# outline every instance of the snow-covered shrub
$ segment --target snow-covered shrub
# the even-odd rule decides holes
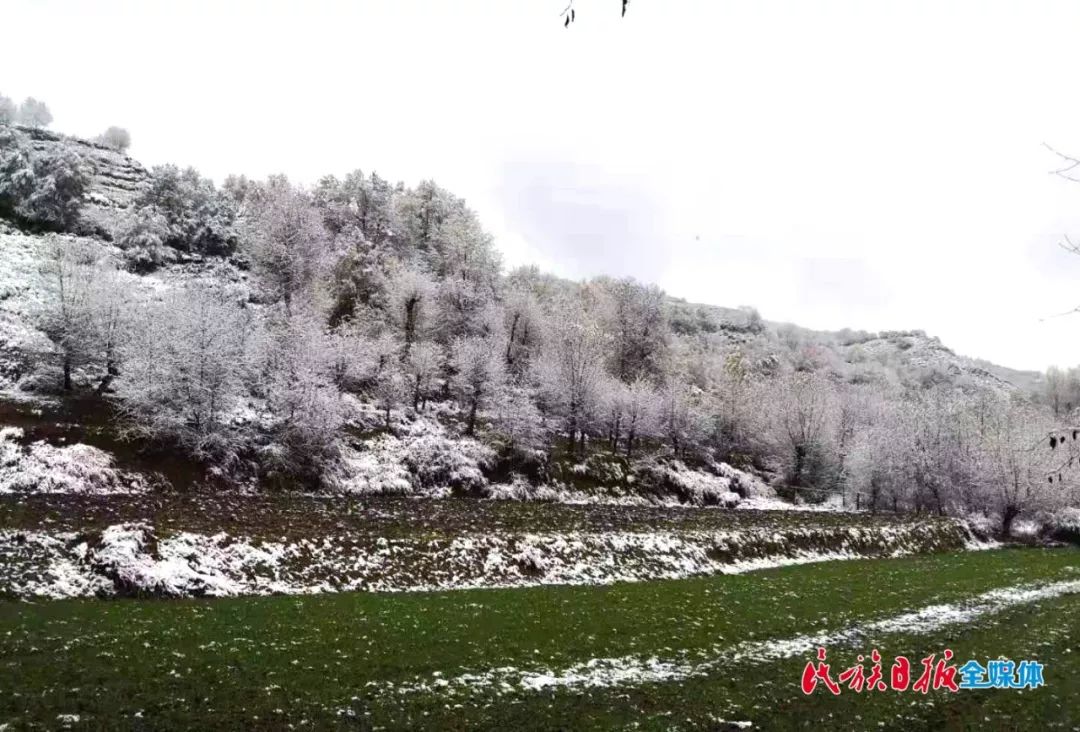
[[[478,493],[488,484],[484,471],[489,469],[494,459],[494,450],[472,439],[462,439],[449,436],[438,424],[419,419],[398,435],[384,434],[363,442],[362,447],[348,446],[343,448],[340,461],[329,473],[327,482],[333,489],[345,492],[387,494],[420,494],[432,496],[444,496],[453,493]]]
[[[189,285],[171,293],[161,302],[155,302],[141,308],[123,351],[125,366],[115,385],[127,429],[137,437],[173,441],[198,458],[210,456],[227,462],[242,445],[242,437],[226,423],[226,416],[234,412],[245,395],[243,381],[248,372],[249,342],[253,327],[250,311],[243,308],[222,288]]]
[[[235,207],[229,197],[216,190],[212,181],[202,177],[192,167],[182,170],[174,165],[163,165],[152,169],[150,184],[135,201],[136,210],[149,208],[156,215],[163,217],[166,227],[165,244],[178,250],[206,254],[229,254],[235,249],[236,237],[234,229]]]
[[[741,499],[740,495],[732,490],[732,478],[691,469],[680,460],[649,460],[634,466],[633,476],[639,491],[661,495],[674,495],[684,502],[699,505],[711,505],[736,506]]]
[[[360,450],[352,446],[342,447],[340,461],[327,473],[327,483],[332,490],[348,493],[393,495],[406,495],[412,493],[414,488],[412,475],[400,459],[402,451],[401,440],[393,435],[381,435],[362,443]]]
[[[164,264],[175,261],[178,252],[166,243],[170,235],[169,225],[162,213],[154,207],[143,207],[128,215],[118,224],[113,232],[114,241],[123,252],[129,268],[139,272],[146,272],[154,270]]]
[[[987,540],[996,535],[1000,528],[1000,520],[983,514],[971,514],[963,518],[973,535],[983,540]]]
[[[1052,539],[1058,541],[1064,541],[1080,545],[1080,508],[1068,507],[1054,513],[1044,525],[1044,532]]]
[[[89,173],[80,156],[73,151],[61,148],[45,152],[36,151],[24,135],[13,129],[3,127],[0,131],[0,216],[13,219],[28,227],[58,231],[69,231],[77,221],[85,193],[90,183]]]
[[[25,447],[18,442],[24,435],[20,428],[6,427],[0,430],[0,493],[82,493],[99,494],[141,492],[147,489],[146,481],[141,476],[129,474],[116,468],[111,455],[93,446],[79,444],[57,447],[40,440]]]
[[[406,449],[403,459],[422,489],[447,488],[455,492],[474,492],[488,484],[482,470],[491,467],[495,453],[488,447],[472,439],[454,439],[436,432],[423,431],[418,434],[410,434],[405,440]]]
[[[530,576],[535,576],[542,575],[546,572],[548,565],[548,561],[537,547],[532,545],[527,545],[513,557],[514,561],[525,575]]]
[[[590,455],[582,461],[564,466],[562,476],[567,482],[590,484],[612,487],[625,485],[628,477],[626,467],[626,462],[622,459],[607,454],[595,453]]]

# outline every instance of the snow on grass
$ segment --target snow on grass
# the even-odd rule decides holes
[[[853,509],[844,508],[841,504],[835,501],[828,501],[816,504],[806,503],[792,503],[776,497],[768,497],[756,496],[741,500],[735,507],[746,510],[785,511],[838,512],[853,513]]]
[[[914,521],[896,525],[771,527],[729,531],[566,532],[541,534],[485,533],[442,538],[428,536],[388,539],[383,537],[342,535],[309,539],[272,541],[185,532],[159,537],[147,523],[127,523],[110,526],[98,535],[28,531],[0,531],[0,556],[6,563],[0,575],[0,593],[18,596],[62,597],[95,595],[216,596],[283,593],[298,594],[351,590],[403,591],[525,586],[546,584],[593,585],[749,571],[822,561],[893,556],[964,548],[971,540],[962,524],[939,521]]]
[[[81,493],[104,494],[143,492],[149,488],[144,477],[117,469],[110,454],[92,446],[76,444],[59,447],[40,441],[23,446],[19,441],[23,436],[22,429],[15,427],[0,428],[0,493]]]
[[[874,643],[884,636],[895,634],[925,635],[958,625],[969,625],[989,616],[1017,607],[1065,596],[1080,594],[1080,580],[1066,580],[1047,584],[1010,587],[991,590],[961,603],[932,605],[913,611],[836,630],[761,641],[748,641],[726,646],[715,646],[704,653],[676,654],[669,658],[630,656],[611,658],[596,658],[561,669],[522,669],[502,667],[445,678],[440,675],[401,684],[385,683],[378,686],[399,693],[436,693],[443,696],[482,693],[535,692],[558,688],[606,688],[678,681],[703,676],[738,665],[753,665],[813,654],[818,647],[854,646]]]
[[[1080,544],[1080,508],[1070,507],[1059,510],[1045,518],[1040,533],[1054,540]]]
[[[495,500],[529,501],[578,505],[643,506],[669,507],[667,508],[694,506],[673,495],[660,495],[653,493],[636,493],[630,492],[618,493],[576,490],[560,483],[539,485],[532,484],[522,476],[514,476],[511,482],[491,484],[484,487],[480,492],[484,497]],[[731,501],[721,506],[730,507],[739,497],[735,494],[729,494]]]

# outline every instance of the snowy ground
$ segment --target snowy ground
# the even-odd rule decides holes
[[[399,591],[528,586],[546,584],[576,585],[680,578],[721,573],[730,574],[782,566],[833,560],[899,556],[936,551],[986,548],[962,524],[942,521],[908,521],[889,525],[768,527],[723,531],[692,530],[466,534],[443,538],[359,536],[347,533],[291,540],[257,540],[221,532],[211,535],[183,531],[159,536],[148,523],[114,524],[98,532],[65,532],[9,529],[0,531],[0,594],[51,598],[122,595],[177,596],[221,596],[271,594],[305,594],[354,590]]]

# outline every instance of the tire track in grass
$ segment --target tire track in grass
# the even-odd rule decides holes
[[[850,625],[839,630],[760,641],[748,641],[725,647],[714,646],[703,654],[682,653],[672,658],[632,656],[593,659],[558,670],[544,669],[525,670],[507,666],[445,678],[437,672],[427,679],[403,683],[369,682],[369,690],[401,694],[431,694],[439,696],[466,696],[485,692],[500,695],[511,693],[563,689],[605,688],[677,681],[707,675],[720,668],[736,664],[751,665],[778,661],[812,653],[818,647],[850,646],[892,634],[925,635],[953,626],[971,623],[1016,607],[1080,593],[1080,580],[1067,580],[1047,584],[1015,586],[991,590],[962,602],[932,605],[872,622]]]

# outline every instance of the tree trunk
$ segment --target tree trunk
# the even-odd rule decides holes
[[[508,366],[512,366],[512,348],[519,318],[520,318],[520,313],[515,313],[510,327],[508,340],[505,355],[505,360]]]
[[[119,371],[115,365],[110,362],[107,367],[107,372],[99,384],[96,390],[97,395],[101,395],[105,393],[111,385],[112,381],[119,375]]]
[[[801,445],[795,446],[795,461],[792,479],[792,484],[797,488],[802,486],[802,478],[804,469],[805,455],[805,448]]]
[[[419,301],[415,298],[411,298],[405,303],[406,315],[404,333],[405,339],[405,343],[403,351],[404,356],[408,355],[415,334],[416,322],[416,307]]]
[[[71,359],[69,355],[65,354],[63,362],[63,386],[64,390],[70,392],[72,389],[72,379],[71,375],[72,367]]]
[[[472,436],[475,432],[475,424],[478,405],[478,400],[473,398],[470,408],[469,416],[468,418],[466,434]]]
[[[1019,512],[1014,506],[1007,506],[1002,513],[1002,539],[1009,539],[1011,535],[1011,528],[1015,519]]]

